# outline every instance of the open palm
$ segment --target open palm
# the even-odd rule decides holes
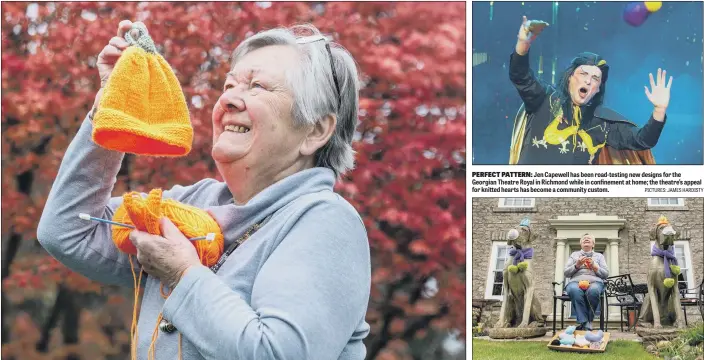
[[[653,74],[651,73],[649,74],[651,90],[650,91],[646,85],[645,88],[645,93],[651,103],[657,108],[667,108],[670,98],[670,89],[672,82],[672,75],[666,85],[666,71],[658,68],[657,75],[657,81],[654,81]]]

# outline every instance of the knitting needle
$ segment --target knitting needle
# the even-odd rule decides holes
[[[206,240],[211,241],[215,239],[215,233],[208,233],[206,236],[196,237],[189,239],[191,241],[202,240]]]
[[[130,225],[109,220],[100,218],[93,217],[88,214],[80,213],[79,216],[82,220],[95,221],[106,223],[114,225],[119,226],[135,229],[135,226]],[[215,239],[215,233],[209,233],[205,236],[196,237],[188,239],[189,241],[206,240],[211,241]]]
[[[79,216],[82,220],[90,220],[102,222],[114,225],[135,229],[135,226],[130,225],[109,220],[100,218],[93,217],[88,214],[82,213],[80,213]]]

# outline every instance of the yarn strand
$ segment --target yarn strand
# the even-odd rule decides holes
[[[138,296],[137,291],[137,277],[135,273],[134,264],[133,265],[132,255],[129,255],[128,257],[130,264],[132,274],[133,278],[133,284],[134,288],[133,293],[134,298],[133,301],[133,310],[131,327],[130,331],[131,343],[130,350],[131,348],[131,359],[136,360],[136,325],[136,321],[137,299]]]
[[[163,317],[162,313],[159,313],[154,330],[153,329],[152,337],[148,352],[148,360],[154,360],[155,358],[155,346],[158,336],[159,328],[159,324],[161,321]]]
[[[131,341],[131,359],[136,360],[136,352],[138,336],[137,317],[139,290],[141,286],[142,272],[140,268],[139,277],[136,275],[132,258],[132,254],[128,256],[130,264],[131,270],[133,277],[134,292],[133,293],[134,298],[133,303],[133,307],[132,322],[130,331]]]

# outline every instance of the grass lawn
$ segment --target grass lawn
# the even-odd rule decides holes
[[[472,345],[472,359],[487,360],[494,359],[498,360],[511,359],[541,360],[584,359],[614,359],[635,360],[658,359],[658,358],[646,352],[640,343],[622,340],[610,340],[605,353],[575,353],[556,351],[547,348],[547,342],[542,342],[522,341],[518,342],[478,340],[473,340]]]

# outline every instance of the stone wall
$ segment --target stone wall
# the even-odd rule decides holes
[[[704,198],[685,198],[685,207],[649,208],[647,198],[535,198],[535,207],[526,209],[507,209],[498,207],[499,198],[472,198],[472,299],[484,298],[488,270],[492,246],[492,239],[502,239],[508,230],[517,226],[524,217],[530,217],[532,230],[540,236],[534,243],[534,273],[539,274],[536,282],[536,293],[540,299],[543,314],[552,314],[552,284],[555,274],[555,230],[550,228],[549,220],[561,216],[594,213],[601,216],[616,216],[627,221],[625,227],[620,231],[619,266],[621,274],[630,273],[634,283],[644,283],[647,275],[647,264],[650,259],[650,247],[649,232],[661,215],[665,215],[673,226],[679,231],[686,230],[690,238],[689,243],[691,258],[693,265],[694,285],[698,286],[704,276]],[[701,320],[698,309],[689,306],[688,320],[693,321]],[[497,309],[485,309],[483,318],[489,320]]]

